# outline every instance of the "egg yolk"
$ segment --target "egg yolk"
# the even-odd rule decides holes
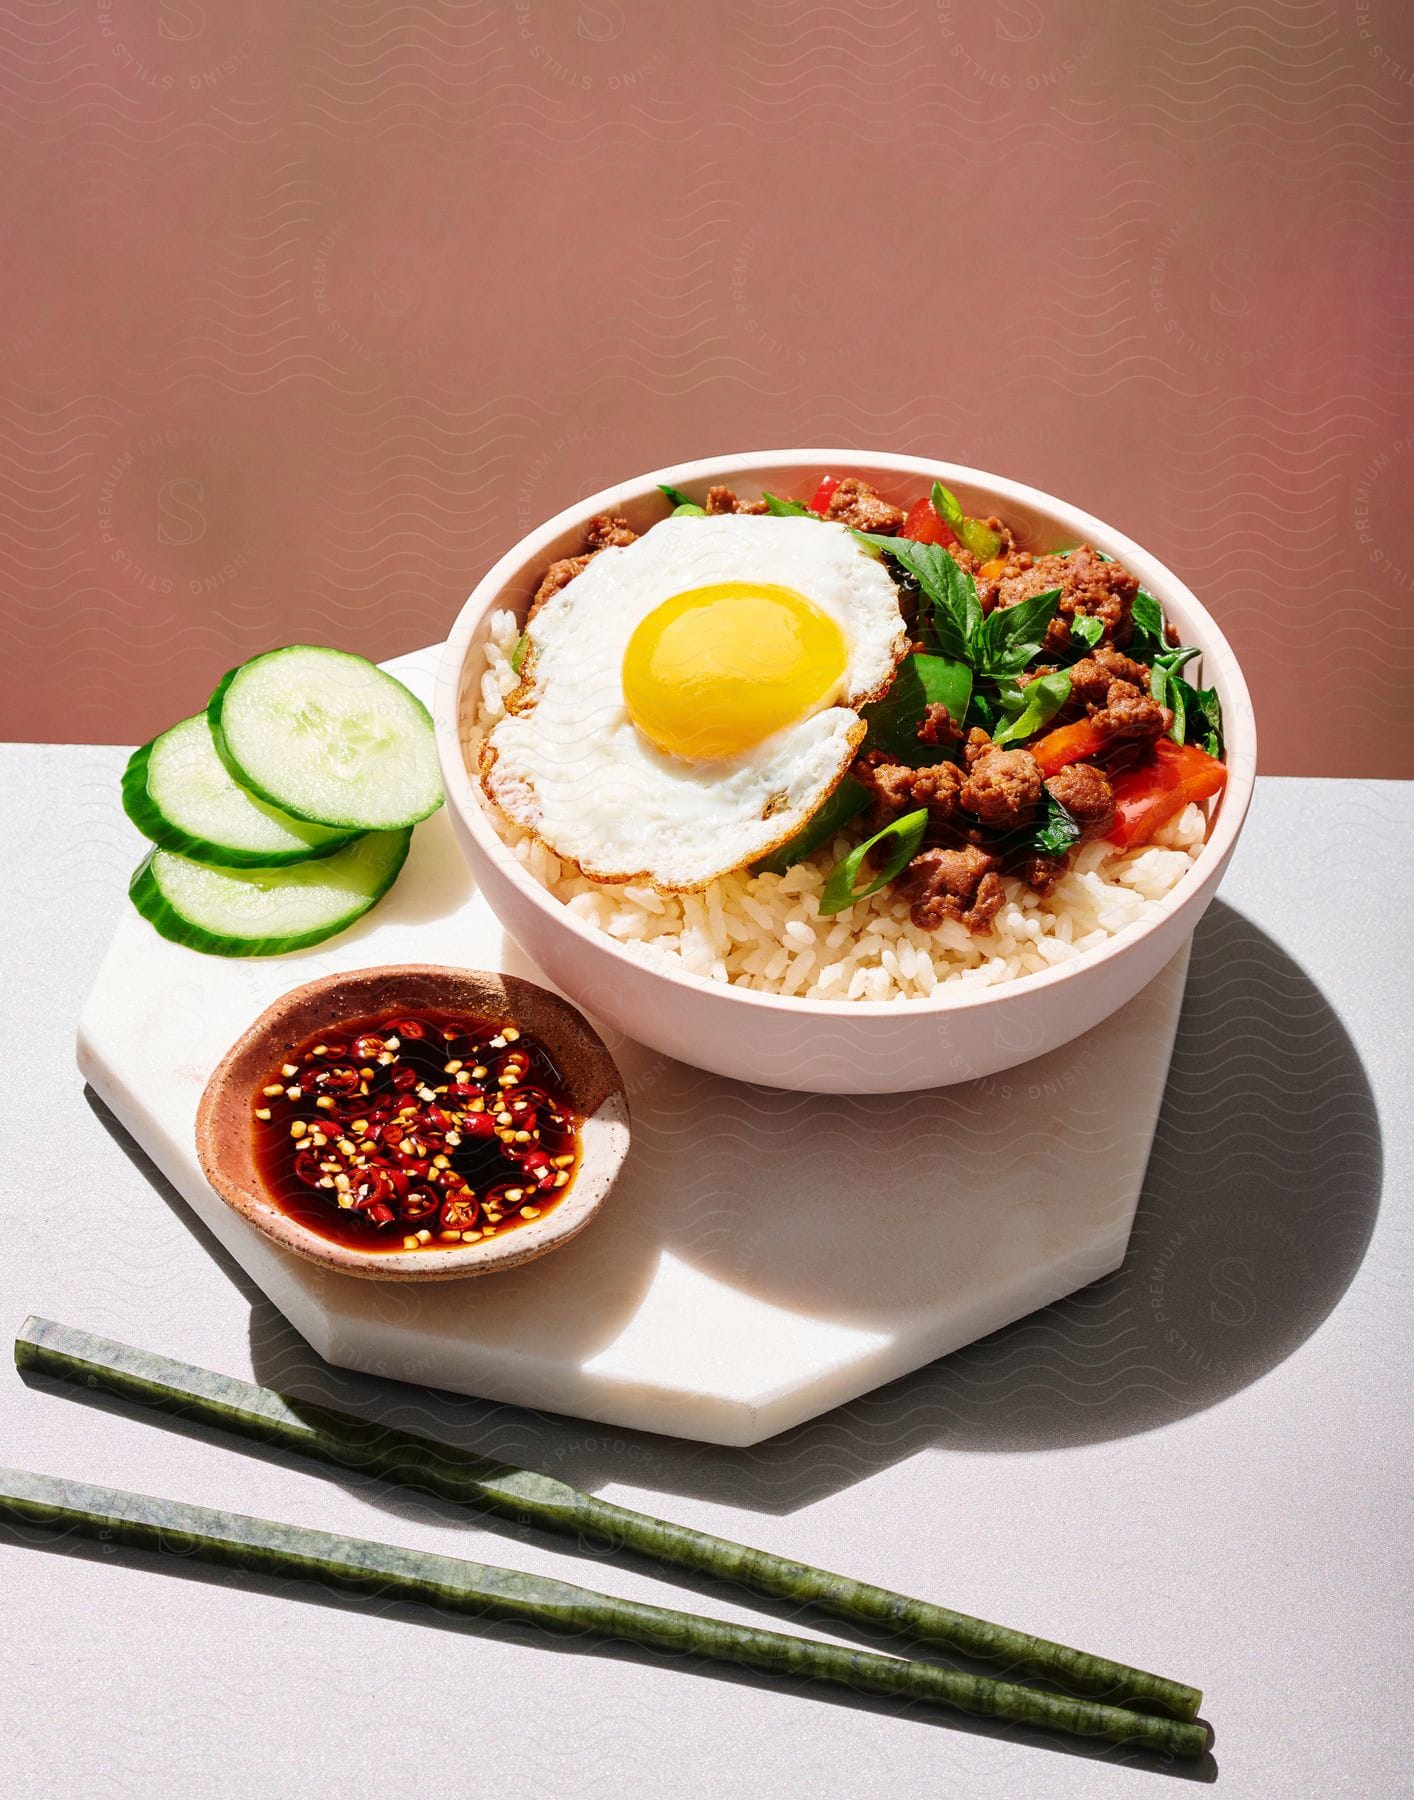
[[[622,672],[623,693],[631,720],[659,750],[688,760],[730,759],[752,748],[776,732],[834,701],[842,686],[848,659],[847,641],[837,621],[801,594],[782,585],[733,581],[694,588],[667,599],[641,620],[627,643]]]

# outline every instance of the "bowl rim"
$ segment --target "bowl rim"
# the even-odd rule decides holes
[[[1255,784],[1257,732],[1250,694],[1237,657],[1221,628],[1184,582],[1153,554],[1095,515],[1034,486],[967,465],[880,450],[808,447],[733,453],[674,463],[615,483],[563,509],[516,541],[481,578],[460,610],[441,652],[432,713],[447,799],[480,849],[529,904],[594,952],[696,994],[765,1009],[772,1014],[831,1020],[952,1015],[1017,1001],[1088,977],[1122,957],[1175,916],[1220,876],[1244,823]],[[943,982],[931,995],[877,1001],[815,998],[767,993],[641,959],[618,941],[582,920],[530,874],[496,830],[463,751],[461,726],[463,677],[472,642],[492,612],[500,608],[506,583],[530,557],[549,551],[557,538],[592,516],[644,497],[662,481],[675,485],[756,477],[804,463],[830,468],[868,467],[904,476],[939,478],[950,486],[983,490],[1004,517],[1008,504],[1059,517],[1066,535],[1102,547],[1126,565],[1166,607],[1175,594],[1182,611],[1193,616],[1208,675],[1220,667],[1226,692],[1224,728],[1228,780],[1207,840],[1187,871],[1165,896],[1149,902],[1141,918],[1082,956],[1006,982],[981,987]]]
[[[295,985],[267,1005],[228,1047],[208,1077],[196,1111],[195,1138],[200,1169],[219,1198],[270,1241],[323,1269],[359,1279],[407,1282],[447,1281],[517,1268],[565,1244],[592,1222],[612,1191],[629,1147],[631,1133],[625,1083],[611,1051],[577,1006],[542,984],[498,971],[438,964],[404,963],[338,970]],[[304,1014],[326,1000],[348,1020],[364,1012],[445,1004],[453,1011],[472,1005],[469,997],[441,1002],[395,998],[421,986],[458,987],[466,997],[478,989],[499,990],[497,998],[531,1035],[559,1038],[559,1056],[574,1095],[594,1102],[581,1127],[581,1164],[565,1198],[548,1212],[501,1235],[467,1244],[431,1244],[416,1253],[400,1248],[359,1250],[314,1230],[281,1209],[264,1189],[240,1129],[253,1096],[252,1065],[269,1071],[276,1049],[296,1021],[305,1020],[296,1041],[311,1029]]]

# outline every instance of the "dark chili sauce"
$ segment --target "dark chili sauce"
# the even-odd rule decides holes
[[[325,1238],[363,1251],[418,1250],[482,1241],[531,1222],[559,1204],[572,1184],[579,1160],[579,1126],[559,1072],[545,1047],[512,1026],[461,1014],[421,1010],[344,1019],[302,1042],[273,1067],[252,1098],[255,1158],[264,1188],[281,1211]]]

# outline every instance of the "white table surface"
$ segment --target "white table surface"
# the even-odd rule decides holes
[[[72,1065],[73,1023],[123,899],[134,843],[116,803],[119,749],[0,747],[0,805],[5,823],[3,994],[13,1078],[6,1085],[1,1325],[38,1313],[543,1467],[614,1499],[1151,1667],[1204,1686],[1215,1754],[1186,1774],[1240,1796],[1390,1795],[1409,1790],[1402,1687],[1407,1663],[1411,1106],[1407,911],[1414,802],[1393,783],[1264,781],[1221,899],[1200,929],[1170,1087],[1128,1262],[1116,1276],[978,1345],[752,1450],[724,1450],[588,1425],[324,1369],[83,1091]],[[904,1706],[769,1686],[668,1659],[569,1650],[523,1631],[458,1624],[118,1550],[0,1530],[0,1791],[8,1796],[207,1795],[1133,1795],[1181,1772]],[[0,1371],[0,1462],[534,1569],[736,1619],[762,1616],[725,1591],[692,1595],[634,1568],[609,1568],[357,1479],[341,1480]]]

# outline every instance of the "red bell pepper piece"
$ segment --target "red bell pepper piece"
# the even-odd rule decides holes
[[[1160,829],[1179,814],[1190,801],[1202,801],[1222,791],[1228,775],[1225,765],[1194,744],[1179,745],[1164,737],[1155,746],[1155,761],[1120,775],[1114,783],[1116,820],[1107,840],[1124,848],[1147,841]]]
[[[827,510],[830,499],[841,478],[828,474],[822,477],[816,490],[808,504],[809,510],[816,513],[823,513]]]
[[[1096,755],[1108,740],[1089,718],[1056,729],[1027,747],[1046,777],[1068,765]]]
[[[930,500],[925,498],[915,502],[909,510],[898,536],[917,542],[949,546],[958,543],[957,535],[938,515]]]

